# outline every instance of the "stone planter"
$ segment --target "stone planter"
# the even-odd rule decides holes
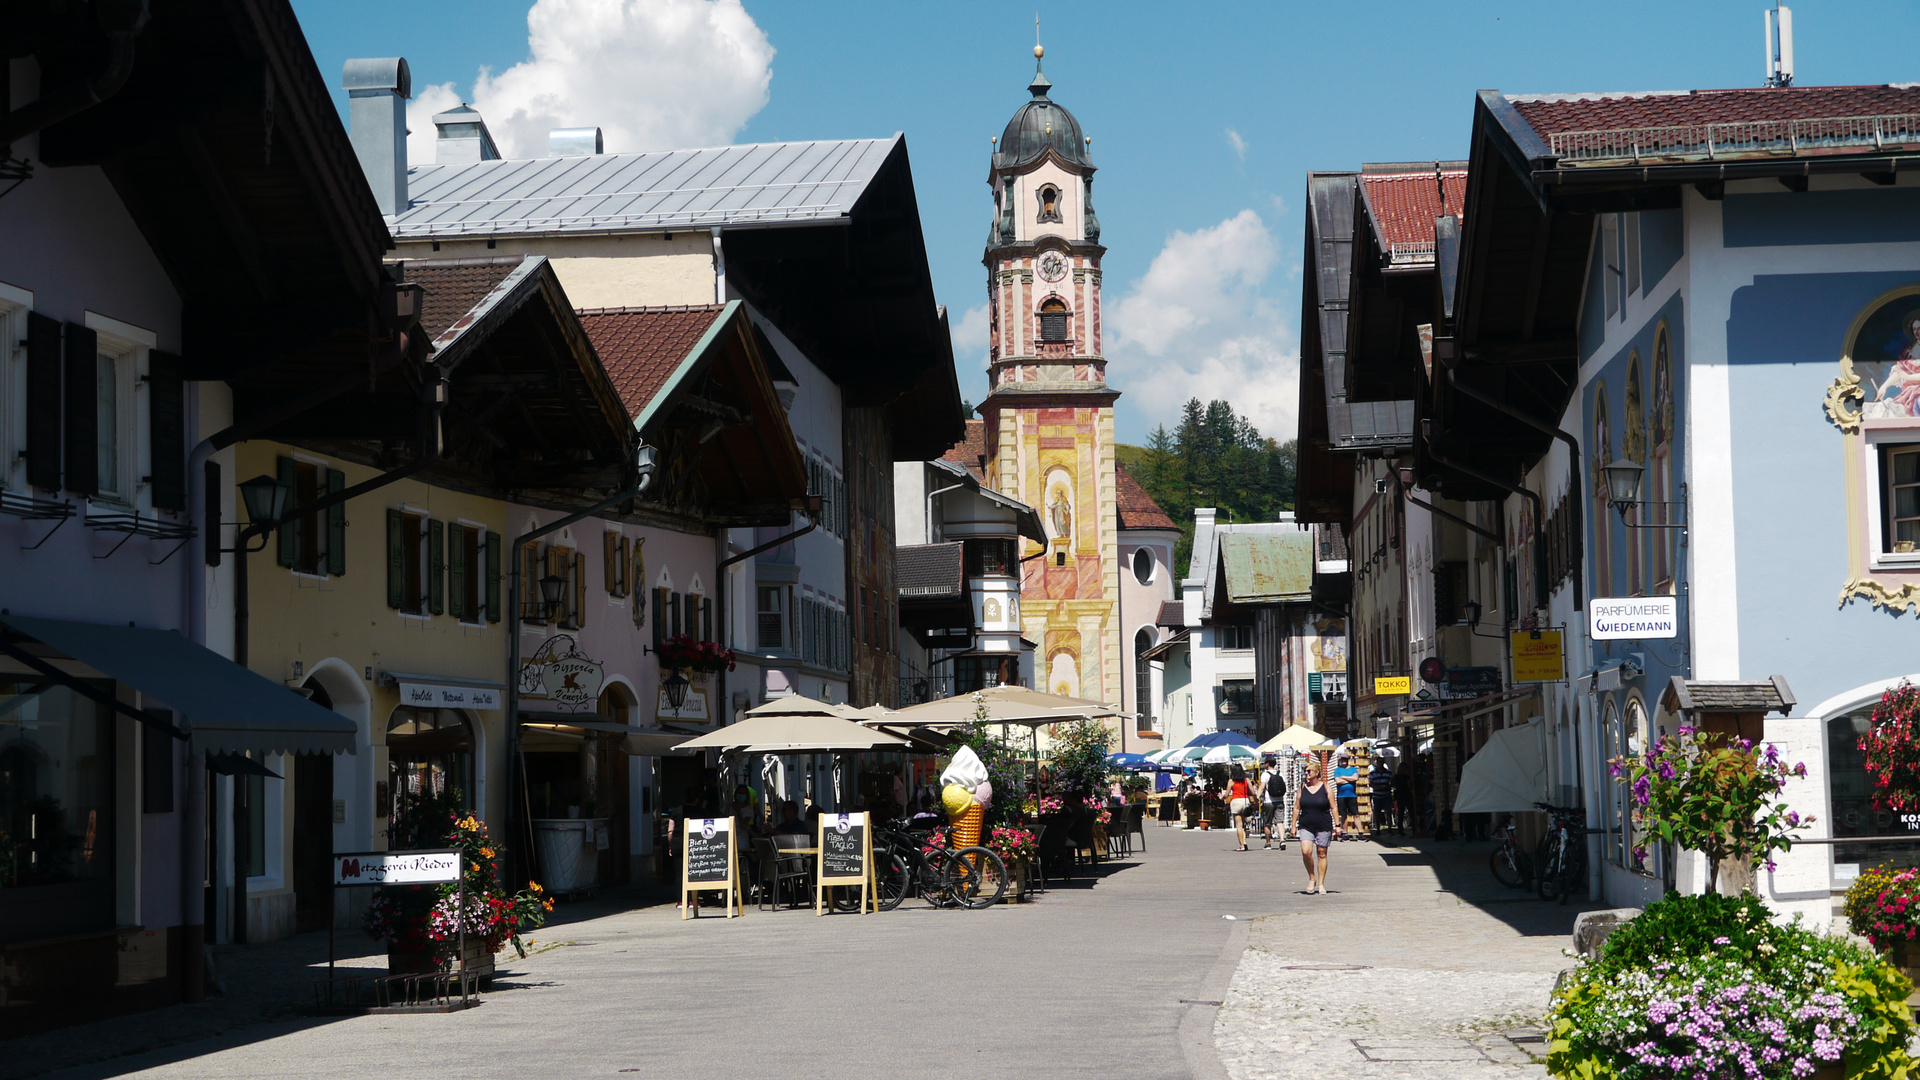
[[[461,956],[453,958],[450,969],[455,972],[469,972],[484,980],[491,980],[495,973],[495,954],[483,939],[469,937],[466,941],[465,953]]]
[[[389,975],[416,975],[448,970],[455,972],[469,971],[482,979],[491,979],[495,973],[495,956],[482,939],[468,938],[464,954],[458,957],[446,956],[447,966],[443,966],[441,953],[437,950],[415,951],[389,950]]]
[[[1009,878],[1009,888],[1002,899],[1007,904],[1026,902],[1032,893],[1032,870],[1031,861],[1027,859],[1018,859],[1006,864]]]

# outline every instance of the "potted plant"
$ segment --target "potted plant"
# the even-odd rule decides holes
[[[1210,823],[1205,821],[1201,815],[1204,803],[1202,791],[1196,790],[1189,790],[1187,794],[1181,797],[1181,805],[1186,825],[1189,829],[1196,828],[1206,828]]]
[[[1773,744],[1757,750],[1750,740],[1732,739],[1681,725],[1675,735],[1659,737],[1640,758],[1619,758],[1609,763],[1612,774],[1629,787],[1635,825],[1677,847],[1700,851],[1706,858],[1709,892],[1725,884],[1736,890],[1751,884],[1751,872],[1758,863],[1773,871],[1772,853],[1791,848],[1793,830],[1814,820],[1811,815],[1803,817],[1778,798],[1789,776],[1805,777],[1805,764],[1787,765]],[[1645,859],[1645,849],[1635,850],[1636,861]]]
[[[1029,880],[1032,862],[1038,857],[1038,837],[1029,830],[1015,826],[999,826],[991,829],[984,840],[985,845],[1000,857],[1007,870],[1013,889],[1005,899],[1009,902],[1024,901],[1029,891]]]
[[[1910,980],[1920,979],[1920,872],[1913,869],[1894,870],[1877,866],[1862,872],[1845,894],[1844,911],[1853,933],[1865,938]]]
[[[446,809],[447,800],[428,797],[408,801],[390,833],[408,847],[447,847],[461,850],[463,880],[459,884],[384,886],[376,890],[363,922],[370,936],[388,943],[390,971],[395,974],[422,973],[435,970],[460,970],[490,978],[494,969],[494,955],[510,943],[522,957],[526,955],[523,931],[543,926],[553,903],[536,881],[518,893],[508,894],[499,882],[495,863],[501,851],[491,842],[485,825],[474,816]],[[422,842],[421,835],[436,817],[448,825],[437,841]]]

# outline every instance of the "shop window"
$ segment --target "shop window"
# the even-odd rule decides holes
[[[1042,343],[1066,343],[1070,341],[1068,321],[1069,313],[1065,303],[1055,296],[1043,302],[1039,310],[1041,337]]]
[[[345,573],[345,504],[337,504],[322,511],[305,515],[276,529],[278,565],[310,575],[340,575]],[[277,460],[278,479],[290,488],[289,508],[301,506],[346,486],[344,472],[311,462],[281,455]]]
[[[19,940],[111,928],[114,924],[116,749],[113,713],[66,687],[44,688],[44,682],[15,680],[0,681],[0,706],[7,722],[0,732],[0,884],[0,911],[5,913],[9,933]],[[98,689],[111,695],[114,685],[102,682]]]
[[[969,577],[992,576],[1007,576],[1014,573],[1014,562],[1012,541],[1003,539],[966,540],[964,550],[967,562],[967,572]]]
[[[403,842],[416,827],[424,827],[433,813],[472,808],[474,736],[466,716],[458,710],[398,706],[390,716],[387,732],[389,770],[390,816],[397,827],[393,842],[395,847],[410,846]],[[438,827],[442,836],[445,828],[443,817]],[[437,834],[428,846],[437,845]]]

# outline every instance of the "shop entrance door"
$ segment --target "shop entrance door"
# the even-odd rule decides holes
[[[292,871],[295,894],[297,931],[302,933],[326,928],[331,917],[330,896],[333,820],[332,810],[335,760],[332,754],[293,754],[295,828],[293,834]]]

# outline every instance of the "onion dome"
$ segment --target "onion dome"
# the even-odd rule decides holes
[[[1028,88],[1033,97],[1011,117],[998,143],[999,151],[995,157],[995,167],[1001,169],[1020,168],[1037,160],[1050,148],[1067,164],[1092,170],[1093,166],[1087,142],[1077,119],[1064,108],[1047,97],[1052,85],[1041,69],[1042,47],[1035,46],[1036,74]]]

